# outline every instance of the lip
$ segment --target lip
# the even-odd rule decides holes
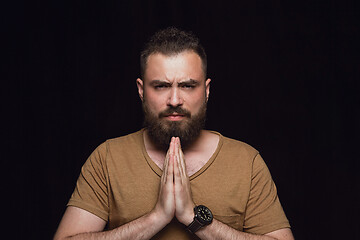
[[[171,121],[178,121],[182,120],[185,116],[180,114],[170,114],[172,115],[167,115],[165,118]]]

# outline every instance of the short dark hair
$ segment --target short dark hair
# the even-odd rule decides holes
[[[163,54],[167,56],[176,55],[182,52],[189,50],[194,52],[199,55],[202,61],[202,66],[205,79],[207,72],[207,57],[204,49],[200,43],[199,39],[193,33],[184,31],[173,27],[168,28],[164,29],[157,32],[152,36],[145,46],[144,50],[141,53],[140,59],[141,77],[144,78],[148,57],[152,54],[159,53]]]

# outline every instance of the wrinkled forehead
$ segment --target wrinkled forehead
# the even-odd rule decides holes
[[[147,60],[146,68],[144,78],[150,80],[156,79],[161,80],[167,80],[172,81],[177,80],[192,79],[196,79],[201,80],[205,79],[202,60],[198,54],[192,51],[184,51],[177,54],[166,55],[162,53],[154,53],[150,55]]]

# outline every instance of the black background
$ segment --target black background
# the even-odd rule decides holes
[[[3,120],[2,133],[6,153],[2,159],[3,172],[2,177],[3,220],[10,225],[4,231],[9,231],[14,239],[49,239],[53,236],[76,182],[81,166],[95,147],[107,139],[131,133],[142,127],[141,104],[137,94],[135,81],[139,74],[139,52],[150,35],[160,28],[175,26],[192,31],[199,36],[208,54],[208,75],[212,79],[208,114],[207,129],[216,130],[226,136],[245,141],[259,150],[268,165],[278,188],[278,192],[296,239],[359,239],[359,187],[357,146],[360,140],[356,130],[358,124],[359,56],[359,2],[331,1],[140,1],[53,1],[13,1],[2,7],[3,41],[3,62],[1,97]]]

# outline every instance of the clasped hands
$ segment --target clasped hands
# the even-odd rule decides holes
[[[193,221],[194,215],[193,208],[194,210],[195,205],[192,199],[189,177],[187,176],[184,155],[181,148],[180,139],[177,137],[172,137],[168,151],[166,155],[163,170],[161,178],[159,194],[157,203],[153,211],[155,211],[166,224],[170,222],[174,216],[178,219],[177,220],[187,226]]]

